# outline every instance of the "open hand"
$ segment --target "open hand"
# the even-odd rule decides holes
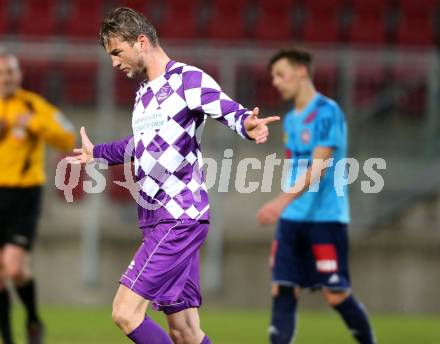
[[[88,137],[86,133],[85,127],[81,127],[80,131],[82,143],[82,148],[78,148],[73,150],[74,153],[79,154],[75,156],[71,156],[66,158],[68,162],[72,164],[76,164],[87,163],[93,161],[93,150],[94,146]]]

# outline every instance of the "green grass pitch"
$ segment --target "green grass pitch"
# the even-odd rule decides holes
[[[130,343],[112,323],[109,308],[44,307],[42,311],[47,328],[47,344],[102,344]],[[209,334],[214,344],[260,344],[267,343],[267,328],[269,313],[261,310],[207,310],[202,311],[202,328]],[[427,344],[440,344],[440,316],[388,315],[373,314],[371,318],[379,344],[410,344],[414,343]],[[299,318],[299,330],[294,344],[351,344],[355,343],[337,315],[329,311],[327,312],[301,312]],[[15,307],[14,318],[14,330],[19,344],[24,343],[24,316],[19,307]],[[153,317],[164,326],[165,320],[161,313],[151,312]]]

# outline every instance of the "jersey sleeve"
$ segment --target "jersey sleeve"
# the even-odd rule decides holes
[[[236,131],[241,137],[248,139],[252,139],[248,136],[244,126],[244,120],[252,113],[237,102],[233,100],[224,93],[218,83],[210,76],[206,73],[194,67],[185,67],[182,72],[182,79],[185,98],[189,109],[203,113],[215,119],[221,123],[228,126],[232,130]]]
[[[344,121],[342,113],[339,109],[330,107],[331,106],[326,106],[320,109],[317,117],[316,138],[316,146],[335,148],[336,149],[342,144],[343,140],[344,131],[343,130],[344,125]]]
[[[32,116],[27,125],[27,129],[33,134],[39,136],[50,145],[58,149],[67,151],[73,149],[75,142],[74,126],[60,110],[42,98],[36,96],[27,96],[24,100]]]
[[[93,158],[98,158],[105,159],[109,165],[123,164],[124,163],[132,160],[134,156],[133,136],[131,135],[120,140],[114,141],[108,143],[98,144],[94,146],[93,153]]]

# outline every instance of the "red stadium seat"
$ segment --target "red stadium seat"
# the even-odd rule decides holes
[[[316,89],[321,93],[328,97],[335,98],[337,90],[338,82],[339,71],[336,65],[330,65],[320,64],[315,66],[313,78]]]
[[[20,61],[21,68],[23,71],[23,87],[37,93],[43,94],[47,93],[49,77],[50,71],[54,68],[49,61],[34,61],[22,59]]]
[[[165,13],[164,13],[158,29],[160,38],[161,37],[176,39],[190,39],[196,37],[197,33],[197,14],[198,0],[175,0],[173,1],[168,1],[165,7]]]
[[[135,99],[136,90],[139,85],[140,81],[131,79],[127,77],[124,73],[114,70],[115,84],[115,97],[117,105],[133,106]]]
[[[62,65],[61,68],[63,76],[63,83],[64,88],[63,92],[64,100],[65,101],[71,104],[80,105],[88,105],[92,104],[96,101],[97,93],[96,87],[97,75],[97,66],[96,62],[67,62]]]
[[[116,4],[118,6],[120,6],[129,7],[138,11],[142,13],[147,14],[150,7],[153,1],[137,0],[118,0]]]
[[[258,106],[272,109],[277,108],[282,100],[281,100],[280,96],[277,91],[273,86],[271,76],[267,68],[260,66],[242,68],[239,75],[246,77],[244,81],[248,89],[253,90],[255,99],[253,104],[258,104]]]
[[[382,65],[378,62],[372,62],[368,64],[363,64],[355,68],[354,91],[354,104],[358,106],[362,106],[367,104],[380,94],[384,89],[386,81],[387,74]]]
[[[20,16],[17,33],[28,36],[48,36],[56,34],[57,30],[56,15],[56,2],[52,0],[44,0],[42,1],[25,1],[25,6]]]
[[[426,74],[427,72],[425,64],[416,65],[412,66],[399,63],[393,67],[392,76],[392,81],[394,84],[404,88],[406,93],[399,101],[397,105],[399,110],[403,112],[417,114],[424,114],[427,101],[427,81]]]
[[[375,45],[380,45],[386,43],[387,39],[387,12],[389,8],[388,0],[373,0],[369,1],[361,0],[352,0],[352,5],[353,17],[348,34],[348,41],[352,43]]]
[[[7,0],[0,0],[0,34],[3,34],[7,32],[8,28],[9,12],[8,14],[9,5],[9,1]]]
[[[337,42],[340,40],[341,32],[341,25],[339,15],[343,7],[343,0],[306,0],[304,6],[305,16],[305,20],[303,28],[303,40],[307,42],[315,42],[322,43]]]
[[[401,45],[427,46],[434,45],[434,18],[437,13],[437,9],[439,8],[439,4],[437,0],[418,0],[416,1],[400,0],[400,9],[401,7],[400,19],[397,30],[396,38],[396,42]]]
[[[103,18],[103,5],[102,0],[76,0],[71,2],[72,7],[65,26],[65,33],[72,39],[97,38],[101,21]]]
[[[247,32],[245,16],[245,10],[247,6],[247,2],[242,0],[216,0],[213,5],[211,11],[211,17],[208,21],[207,30],[207,34],[209,38],[227,41],[234,41],[246,38]]]
[[[292,38],[293,20],[293,16],[294,2],[285,0],[274,0],[270,1],[264,0],[260,0],[259,5],[259,15],[255,24],[255,38],[261,40],[287,40]]]

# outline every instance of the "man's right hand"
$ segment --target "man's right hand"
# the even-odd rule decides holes
[[[78,148],[73,150],[73,152],[79,155],[73,156],[71,156],[66,158],[69,163],[74,164],[79,164],[86,163],[90,162],[94,160],[93,155],[93,150],[94,146],[93,144],[88,137],[86,133],[85,127],[81,127],[80,132],[82,143],[82,148]]]

